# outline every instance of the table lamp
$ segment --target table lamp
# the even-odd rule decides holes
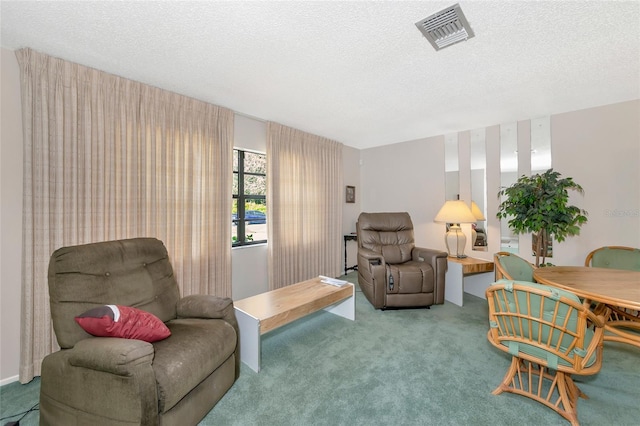
[[[476,221],[485,221],[486,219],[477,204],[473,201],[471,203],[471,211],[474,216],[476,219]],[[477,232],[475,228],[476,227],[472,227],[472,247],[475,247],[476,242],[477,238]]]
[[[435,217],[434,222],[439,223],[451,223],[448,231],[445,235],[445,241],[448,252],[451,257],[455,255],[458,259],[468,257],[464,254],[464,250],[466,243],[466,237],[460,227],[460,223],[472,223],[476,222],[476,218],[463,200],[451,200],[446,202]]]

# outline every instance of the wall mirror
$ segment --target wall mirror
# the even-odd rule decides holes
[[[515,183],[518,177],[518,148],[517,123],[500,124],[500,185],[502,188],[507,187]],[[509,218],[500,220],[500,251],[515,253],[519,253],[519,236],[512,231],[508,224]],[[501,203],[504,201],[501,197],[497,202]]]
[[[486,159],[486,130],[483,128],[471,131],[470,140],[470,175],[471,203],[470,207],[477,220],[476,224],[472,224],[472,250],[479,251],[488,251],[487,220],[486,222],[487,212]]]
[[[458,150],[458,138],[457,134],[445,135],[445,201],[452,200],[457,200],[459,197],[459,173]]]
[[[531,120],[531,175],[544,172],[552,167],[551,143],[550,124],[550,116],[543,117]],[[550,238],[548,241],[546,257],[552,257],[553,249],[553,243]],[[532,253],[535,257],[535,249],[537,242],[536,236],[532,234]]]

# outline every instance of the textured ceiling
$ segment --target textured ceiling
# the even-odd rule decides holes
[[[640,98],[640,1],[459,1],[476,37],[436,52],[413,24],[455,1],[343,1],[181,2],[85,1],[23,2],[1,1],[1,46],[10,49],[25,47],[217,104],[246,115],[273,121],[336,140],[357,148],[366,148]]]

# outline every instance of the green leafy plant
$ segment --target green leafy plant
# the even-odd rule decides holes
[[[245,241],[253,241],[254,239],[253,234],[247,234],[245,237]],[[234,244],[238,242],[238,239],[236,235],[232,236],[232,243]]]
[[[568,190],[574,190],[583,195],[583,188],[570,178],[561,178],[561,174],[550,169],[541,174],[536,174],[529,177],[523,175],[514,184],[499,191],[498,197],[503,199],[500,205],[497,215],[498,219],[507,219],[509,227],[517,234],[526,233],[534,233],[537,237],[536,252],[536,266],[540,266],[540,256],[543,264],[545,264],[546,250],[550,237],[562,243],[568,236],[578,235],[583,224],[587,222],[587,211],[568,204],[569,198]]]

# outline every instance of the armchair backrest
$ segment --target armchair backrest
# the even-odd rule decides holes
[[[575,294],[556,288],[530,282],[506,280],[499,280],[487,289],[486,293],[489,307],[490,337],[497,344],[503,346],[505,351],[515,356],[522,356],[553,369],[563,366],[579,370],[593,365],[597,360],[597,348],[601,343],[604,323],[596,319],[594,314],[585,306]],[[587,325],[587,318],[598,325],[597,336]]]
[[[412,251],[415,245],[412,220],[407,212],[391,213],[368,213],[364,212],[359,215],[357,225],[358,243],[359,247],[365,248],[381,254],[387,263],[394,264],[403,263],[412,259]]]
[[[499,252],[494,255],[494,261],[496,273],[496,280],[504,278],[512,280],[535,282],[533,275],[535,267],[530,263],[524,259],[514,254],[507,252]]]
[[[619,269],[628,270],[640,271],[640,249],[622,246],[606,246],[594,250],[588,254],[585,260],[585,266]]]
[[[154,238],[137,238],[133,239],[104,242],[60,248],[53,253],[50,260],[48,276],[50,303],[53,326],[59,344],[62,349],[73,347],[77,342],[90,336],[74,321],[74,317],[92,308],[107,304],[131,306],[150,312],[165,322],[176,317],[176,304],[180,297],[179,289],[173,273],[166,248],[162,242]]]

